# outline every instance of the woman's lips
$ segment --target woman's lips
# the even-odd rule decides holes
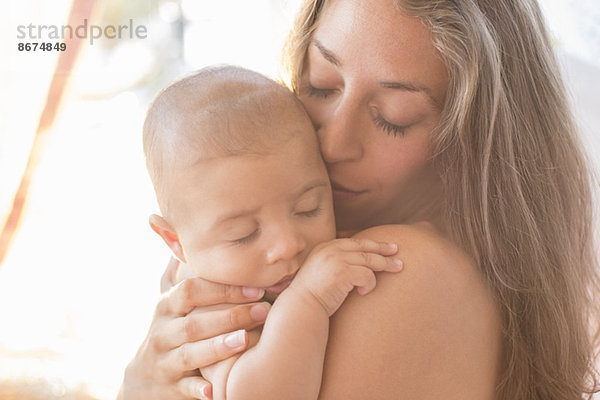
[[[291,283],[295,275],[295,274],[284,278],[276,284],[266,288],[265,287],[265,291],[276,294],[279,294],[285,290]]]
[[[361,191],[353,190],[337,183],[333,181],[331,183],[332,187],[333,197],[334,201],[345,200],[352,200],[358,197],[362,194],[366,192],[366,190]]]

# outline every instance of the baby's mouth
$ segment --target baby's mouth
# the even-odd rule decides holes
[[[270,293],[277,294],[277,295],[284,291],[291,283],[293,279],[295,276],[295,274],[292,274],[285,277],[275,284],[269,287],[265,287],[265,291]]]

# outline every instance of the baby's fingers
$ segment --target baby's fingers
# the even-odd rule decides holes
[[[357,292],[361,295],[367,294],[375,288],[376,284],[376,278],[374,272],[361,266],[350,266],[351,271],[353,278],[352,284],[357,288]]]
[[[394,243],[382,242],[378,242],[373,240],[360,238],[352,238],[348,239],[338,239],[338,242],[341,249],[345,251],[353,251],[373,253],[378,254],[384,256],[390,256],[396,254],[398,250],[398,246]]]
[[[347,263],[351,265],[363,266],[372,270],[377,271],[398,272],[403,269],[403,265],[402,261],[396,258],[383,256],[378,254],[366,252],[352,252],[347,254]]]

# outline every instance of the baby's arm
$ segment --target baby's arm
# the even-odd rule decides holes
[[[311,253],[290,286],[278,297],[270,311],[258,344],[241,355],[237,360],[233,359],[218,367],[215,375],[216,381],[212,379],[214,400],[255,399],[317,399],[321,383],[323,363],[329,328],[329,317],[336,311],[353,288],[357,286],[359,294],[366,294],[374,288],[376,283],[373,271],[398,272],[402,266],[389,257],[397,252],[396,246],[364,239],[339,239],[317,246]],[[225,376],[229,367],[229,375]]]

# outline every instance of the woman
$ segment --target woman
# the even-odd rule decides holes
[[[385,224],[396,224],[374,229],[374,239],[399,243],[406,270],[396,277],[381,276],[373,294],[364,298],[350,297],[332,319],[321,394],[322,399],[358,398],[532,399],[578,399],[595,388],[593,349],[590,321],[595,322],[598,280],[592,236],[590,180],[539,9],[534,0],[462,0],[446,1],[310,0],[302,7],[288,44],[287,62],[290,84],[303,101],[315,125],[333,186],[338,228],[354,230]],[[219,311],[187,314],[196,306],[257,301],[257,290],[221,287],[190,278],[167,293],[159,304],[149,335],[127,370],[121,394],[123,398],[208,398],[208,385],[192,371],[244,349],[244,343],[233,344],[218,335],[237,329],[257,326],[268,312],[263,303],[249,303]]]

